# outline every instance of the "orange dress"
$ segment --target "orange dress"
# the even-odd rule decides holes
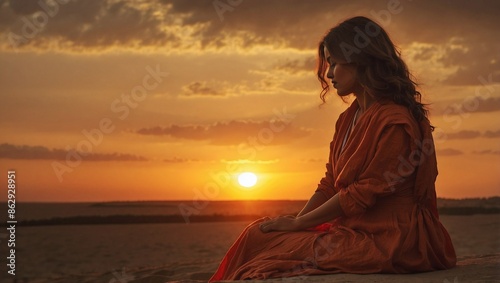
[[[261,233],[258,223],[263,220],[257,220],[246,228],[226,254],[210,282],[221,280],[261,279],[319,274],[346,273],[412,273],[452,268],[456,263],[456,255],[449,235],[439,220],[436,203],[435,181],[437,176],[437,165],[430,125],[428,120],[417,123],[407,108],[388,101],[376,101],[366,110],[345,140],[359,105],[355,100],[350,107],[339,116],[333,140],[330,145],[330,156],[325,177],[320,180],[317,190],[329,198],[337,194],[344,215],[328,223],[306,231]]]

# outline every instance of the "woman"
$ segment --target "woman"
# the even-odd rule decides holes
[[[320,43],[318,48],[319,62],[317,75],[322,87],[321,98],[324,102],[331,81],[339,96],[345,98],[352,93],[356,98],[347,110],[340,115],[330,147],[330,155],[325,176],[321,180],[315,193],[297,216],[283,216],[272,219],[267,218],[258,220],[247,227],[227,253],[217,271],[210,280],[260,279],[306,275],[340,273],[410,273],[452,268],[456,263],[456,255],[448,233],[439,221],[436,203],[435,180],[438,173],[430,125],[425,107],[420,101],[420,96],[406,66],[388,35],[378,24],[364,17],[356,17],[343,22],[330,30]]]

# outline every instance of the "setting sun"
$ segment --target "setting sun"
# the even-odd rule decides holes
[[[257,182],[257,177],[254,173],[250,172],[245,172],[238,175],[238,183],[242,186],[248,188],[253,187]]]

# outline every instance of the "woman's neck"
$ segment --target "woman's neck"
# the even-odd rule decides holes
[[[365,91],[362,92],[358,94],[355,94],[356,98],[358,102],[359,108],[359,113],[360,115],[364,113],[375,101],[374,97],[367,92]]]

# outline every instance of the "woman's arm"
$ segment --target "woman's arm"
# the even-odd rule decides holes
[[[332,220],[344,215],[339,200],[339,195],[337,194],[331,198],[320,206],[313,210],[295,219],[297,222],[298,230],[302,230],[308,228],[313,227],[318,225]]]
[[[298,217],[292,217],[288,216],[280,217],[263,222],[259,225],[262,232],[280,231],[295,231],[313,227],[341,216],[344,215],[339,200],[339,195],[337,194],[315,209]]]
[[[302,210],[298,213],[297,217],[299,217],[308,213],[317,208],[326,202],[328,199],[324,194],[318,191],[314,193],[310,199],[306,204]]]

